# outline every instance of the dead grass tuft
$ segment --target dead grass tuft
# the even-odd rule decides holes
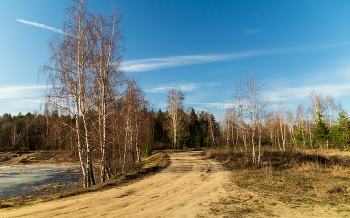
[[[348,187],[344,185],[345,186],[336,186],[329,190],[327,191],[331,194],[344,194],[349,192],[349,191]]]

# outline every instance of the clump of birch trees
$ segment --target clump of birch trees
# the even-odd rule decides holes
[[[232,104],[226,110],[223,122],[221,124],[222,128],[221,139],[222,147],[231,148],[244,148],[247,161],[251,161],[256,164],[260,163],[264,148],[270,147],[282,150],[293,148],[300,148],[304,149],[313,148],[321,149],[334,148],[340,148],[342,149],[350,147],[350,121],[346,112],[341,108],[340,104],[336,104],[334,98],[330,96],[324,97],[320,94],[316,94],[314,91],[310,92],[310,106],[305,110],[304,105],[299,105],[295,114],[288,110],[285,105],[280,104],[274,111],[268,104],[268,95],[264,89],[265,85],[257,74],[249,74],[244,81],[237,82],[234,91]],[[248,150],[252,151],[251,160],[248,160]]]
[[[170,89],[167,97],[168,109],[167,114],[170,120],[169,125],[169,131],[171,135],[173,145],[172,148],[175,149],[180,149],[193,148],[198,150],[202,147],[218,147],[218,139],[221,135],[219,123],[216,122],[214,116],[207,112],[202,111],[196,113],[194,109],[190,107],[185,111],[183,103],[185,99],[185,95],[180,90]]]
[[[111,136],[111,129],[116,130],[123,129],[126,133],[124,154],[122,162],[122,171],[124,171],[128,152],[133,156],[134,148],[138,150],[138,135],[139,123],[142,117],[142,112],[140,108],[147,107],[142,92],[131,78],[126,79],[120,67],[124,50],[124,38],[121,26],[122,16],[119,11],[113,9],[107,17],[101,13],[96,14],[91,12],[87,1],[73,0],[72,6],[67,9],[64,24],[63,34],[58,34],[51,40],[49,45],[51,53],[50,63],[41,70],[47,75],[48,86],[47,99],[53,108],[66,113],[74,117],[75,123],[74,130],[76,134],[78,151],[82,170],[84,177],[84,188],[95,184],[91,154],[92,150],[92,139],[97,139],[101,157],[100,178],[102,182],[109,178],[111,173],[111,164],[108,158],[108,151],[115,147],[111,142],[117,143],[115,138]],[[136,162],[132,157],[131,161]]]

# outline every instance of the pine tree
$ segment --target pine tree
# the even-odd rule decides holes
[[[295,139],[297,146],[301,146],[300,147],[305,144],[305,138],[306,132],[302,125],[299,125],[297,128],[297,130],[294,136],[295,138]]]
[[[345,112],[342,108],[338,115],[336,122],[333,123],[335,124],[333,127],[331,131],[332,145],[334,147],[344,149],[344,148],[348,148],[350,144],[350,121],[346,112]]]
[[[317,112],[316,128],[313,131],[313,139],[320,147],[321,148],[326,146],[324,146],[326,143],[328,139],[329,141],[329,130],[324,121],[323,120],[323,116],[322,111],[318,111],[320,112]]]

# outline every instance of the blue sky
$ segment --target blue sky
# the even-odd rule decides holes
[[[90,0],[92,10],[108,13],[114,4],[124,14],[123,27],[124,33],[127,38],[126,44],[127,52],[124,57],[124,72],[137,79],[156,109],[166,109],[166,94],[170,88],[180,89],[186,94],[185,107],[192,107],[196,110],[205,110],[219,116],[231,100],[235,82],[245,78],[246,74],[253,72],[258,73],[265,83],[265,91],[269,94],[271,107],[280,103],[286,104],[288,109],[295,113],[297,105],[302,102],[306,108],[310,104],[309,95],[312,90],[325,96],[330,94],[340,103],[346,111],[350,112],[350,43],[350,1],[247,1],[231,1],[179,0],[173,1],[149,0],[145,1],[137,0],[104,1]],[[61,0],[18,0],[14,1],[0,0],[0,114],[7,113],[14,114],[40,111],[42,89],[46,86],[44,79],[38,78],[38,71],[49,59],[48,41],[62,26],[64,10],[69,5],[69,1]]]

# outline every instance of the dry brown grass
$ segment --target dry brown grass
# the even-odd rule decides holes
[[[258,193],[273,195],[280,201],[286,203],[323,203],[327,204],[350,203],[350,156],[343,153],[338,150],[325,151],[313,150],[291,150],[283,151],[271,149],[265,149],[262,158],[261,165],[257,166],[251,162],[251,156],[249,156],[249,162],[246,161],[244,153],[242,150],[231,151],[227,150],[205,150],[202,154],[204,158],[212,158],[224,164],[226,167],[234,172],[232,179],[235,184],[244,189]]]
[[[4,152],[0,152],[0,166],[21,165],[29,165],[50,164],[79,164],[79,160],[77,155],[73,155],[69,152],[64,150],[56,150],[52,151],[20,151]]]

